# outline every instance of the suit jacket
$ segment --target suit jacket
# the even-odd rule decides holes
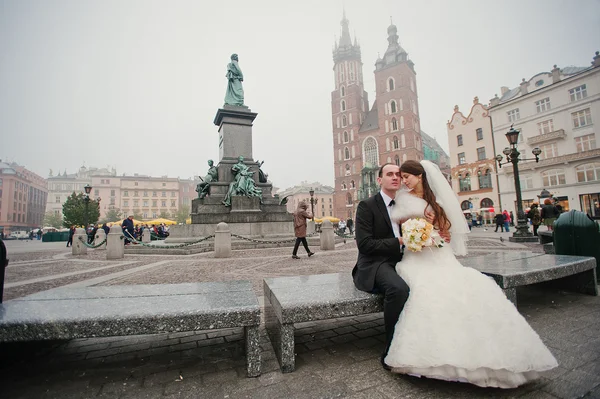
[[[387,207],[380,193],[379,193],[359,203],[355,220],[355,233],[359,253],[357,261],[352,273],[355,285],[360,290],[369,292],[373,291],[375,275],[382,264],[388,263],[394,265],[402,259],[402,250],[398,239],[394,235],[390,218],[387,211]]]

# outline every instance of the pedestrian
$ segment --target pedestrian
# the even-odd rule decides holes
[[[106,235],[107,237],[110,231],[110,227],[108,223],[104,223],[102,227],[102,228],[104,231]]]
[[[129,244],[134,238],[134,228],[133,215],[129,215],[122,223],[122,227],[125,238],[125,245],[129,245]]]
[[[559,211],[558,210],[551,199],[548,198],[544,200],[544,205],[541,210],[541,215],[542,221],[547,227],[547,231],[553,231],[553,224],[556,219],[559,215]]]
[[[42,236],[42,230],[40,227],[37,232],[37,239],[40,240],[41,240]]]
[[[348,218],[346,222],[346,225],[349,231],[350,235],[354,234],[353,233],[353,229],[354,225],[353,224],[353,220],[352,218]]]
[[[91,228],[88,234],[88,244],[92,245],[95,240],[95,236],[97,232],[98,228],[98,226],[97,224],[93,224],[92,223]]]
[[[306,239],[307,231],[307,220],[313,217],[311,213],[307,211],[308,205],[303,199],[299,203],[297,208],[293,215],[294,225],[296,240],[292,256],[293,259],[299,259],[297,253],[300,243],[302,243],[309,257],[315,254],[309,250],[308,244]]]
[[[76,226],[72,225],[69,230],[69,235],[68,240],[66,246],[67,247],[72,246],[73,242],[73,237],[75,233],[75,227]]]
[[[497,213],[494,218],[496,225],[495,233],[496,232],[498,232],[498,229],[499,227],[502,233],[504,230],[504,215],[501,213]]]
[[[510,211],[509,215],[510,217],[510,225],[514,227],[514,216],[513,211]]]
[[[533,228],[533,235],[537,237],[537,232],[542,220],[539,208],[537,203],[533,203],[530,210],[527,215],[527,216],[531,221]]]
[[[510,230],[509,225],[510,227],[511,221],[511,219],[509,214],[507,210],[505,210],[503,211],[504,225],[506,232],[509,232]]]
[[[345,234],[346,224],[344,220],[340,220],[338,224],[338,227],[340,234]]]

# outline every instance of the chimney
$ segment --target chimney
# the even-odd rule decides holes
[[[560,68],[557,67],[557,65],[554,65],[554,67],[551,72],[552,74],[552,79],[553,83],[558,83],[560,80]]]
[[[523,78],[521,83],[520,84],[520,91],[521,95],[524,95],[528,93],[528,90],[529,82],[526,81],[525,78]]]
[[[502,86],[501,89],[501,96],[502,96],[510,90],[508,87],[504,86]],[[497,98],[497,95],[496,96]]]
[[[592,65],[593,67],[597,67],[600,66],[600,52],[598,51],[596,51],[593,60]]]
[[[490,100],[490,107],[491,107],[498,105],[500,102],[500,100],[497,94],[495,94],[495,97]],[[502,90],[504,88],[503,86]]]

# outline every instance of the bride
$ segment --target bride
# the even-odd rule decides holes
[[[400,168],[403,183],[408,189],[397,192],[392,218],[399,223],[414,217],[424,217],[425,208],[435,211],[434,225],[441,230],[450,230],[452,242],[440,248],[427,246],[420,252],[405,251],[403,260],[396,265],[396,270],[410,288],[410,296],[396,325],[392,342],[385,363],[391,367],[393,372],[453,381],[466,382],[484,387],[514,388],[538,377],[538,373],[558,366],[557,362],[538,335],[529,325],[492,279],[472,268],[462,266],[454,255],[466,255],[466,235],[468,228],[456,196],[436,165],[428,161],[406,161]]]

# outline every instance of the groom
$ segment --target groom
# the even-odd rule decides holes
[[[360,290],[373,293],[384,294],[384,319],[386,335],[386,346],[381,358],[381,363],[386,370],[390,370],[389,366],[384,362],[392,340],[395,326],[409,296],[409,288],[405,281],[399,276],[395,269],[396,263],[402,260],[403,252],[403,242],[400,225],[391,221],[392,210],[395,205],[394,198],[401,184],[400,167],[394,164],[386,163],[379,169],[377,181],[381,188],[380,192],[369,198],[360,202],[356,213],[355,228],[356,240],[359,252],[357,262],[352,273],[355,286]]]

